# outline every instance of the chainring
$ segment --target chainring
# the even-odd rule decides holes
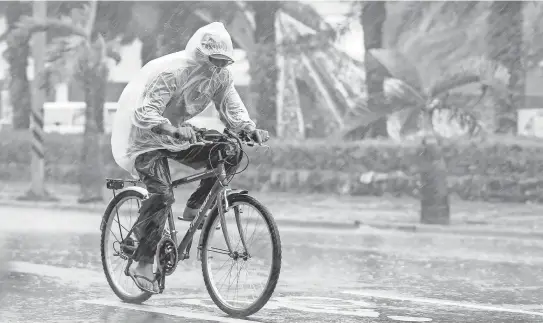
[[[168,237],[163,237],[157,246],[155,257],[155,262],[161,275],[170,276],[175,270],[177,266],[178,262],[178,256],[177,247],[172,239]]]

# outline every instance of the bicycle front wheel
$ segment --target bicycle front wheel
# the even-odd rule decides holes
[[[211,215],[204,232],[202,254],[202,270],[206,287],[214,303],[223,311],[229,315],[236,317],[245,317],[256,313],[268,302],[276,287],[279,277],[281,266],[281,244],[278,228],[270,212],[260,203],[255,199],[247,195],[231,195],[228,199],[231,206],[230,210],[225,216],[227,229],[232,252],[229,253],[225,237],[222,230],[214,230],[221,219],[216,208]]]

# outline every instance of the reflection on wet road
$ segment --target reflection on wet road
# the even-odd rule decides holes
[[[397,232],[365,229],[351,230],[323,230],[289,227],[280,227],[283,249],[283,268],[277,290],[268,304],[249,320],[260,322],[533,322],[543,321],[543,258],[543,241]],[[204,287],[200,264],[193,255],[167,279],[165,294],[153,297],[143,305],[133,305],[120,302],[109,288],[102,271],[99,253],[99,215],[59,211],[1,208],[0,213],[0,234],[4,235],[4,249],[11,260],[11,269],[1,280],[0,322],[239,322],[243,320],[226,317],[213,303]]]

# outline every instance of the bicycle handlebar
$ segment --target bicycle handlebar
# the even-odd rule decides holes
[[[243,131],[236,133],[229,129],[225,128],[223,133],[208,133],[208,129],[204,128],[200,128],[192,126],[193,130],[196,132],[196,136],[197,142],[192,145],[205,144],[213,144],[217,143],[221,139],[234,139],[239,145],[244,144],[250,147],[255,146],[256,142],[251,138],[247,132]],[[180,140],[181,138],[179,132],[174,132],[176,133],[171,134],[174,138]],[[208,140],[204,138],[211,138],[217,140]],[[267,145],[260,144],[259,146],[268,147]]]
[[[203,138],[206,137],[217,138],[217,140],[222,139],[232,139],[236,140],[239,145],[244,144],[252,148],[256,144],[254,140],[250,138],[249,134],[243,131],[236,133],[226,128],[222,134],[218,133],[207,133],[207,129],[203,128],[199,129],[200,128],[194,128],[197,134],[198,142],[206,144],[213,144],[217,142],[211,140],[207,140]]]

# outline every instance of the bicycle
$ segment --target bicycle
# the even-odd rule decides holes
[[[172,181],[172,188],[214,176],[218,179],[206,199],[197,216],[190,223],[189,227],[182,240],[178,243],[174,217],[171,206],[167,211],[167,221],[155,254],[155,277],[158,281],[159,293],[142,290],[136,286],[136,292],[132,295],[119,285],[111,273],[112,263],[106,257],[106,248],[111,245],[114,256],[127,262],[124,268],[125,279],[129,274],[128,270],[133,261],[132,256],[137,247],[137,238],[132,237],[133,227],[129,230],[121,224],[121,218],[126,218],[126,214],[119,211],[120,206],[130,199],[136,200],[139,209],[140,202],[149,195],[145,188],[138,186],[139,180],[117,179],[106,179],[106,188],[113,190],[113,196],[106,209],[101,224],[101,256],[103,269],[109,285],[113,291],[122,301],[132,303],[143,303],[153,295],[162,293],[165,288],[165,278],[175,271],[179,262],[188,259],[194,235],[198,229],[202,228],[197,247],[197,260],[201,262],[202,273],[207,291],[215,304],[228,315],[236,317],[246,317],[258,312],[270,299],[277,285],[281,268],[281,242],[278,228],[272,215],[268,209],[249,194],[247,190],[234,190],[229,187],[229,183],[234,176],[244,171],[250,163],[241,171],[227,176],[225,168],[226,158],[239,152],[239,158],[244,156],[243,145],[254,146],[254,142],[244,133],[237,134],[227,129],[222,133],[213,133],[200,129],[197,133],[201,143],[214,145],[211,151],[216,148],[218,155],[217,167]],[[252,302],[241,302],[241,306],[230,302],[219,291],[218,281],[211,271],[214,255],[225,255],[239,267],[248,266],[249,261],[256,255],[257,249],[248,247],[247,228],[240,225],[243,212],[239,209],[245,205],[255,208],[264,221],[271,240],[271,264],[263,290]],[[216,232],[222,232],[226,248],[211,247],[211,242]],[[231,241],[228,228],[233,221],[241,240],[235,247]],[[119,228],[121,241],[113,234],[116,241],[109,241],[113,226]],[[123,238],[122,229],[129,232]],[[226,216],[233,210],[233,216]],[[133,184],[125,186],[125,183]]]

